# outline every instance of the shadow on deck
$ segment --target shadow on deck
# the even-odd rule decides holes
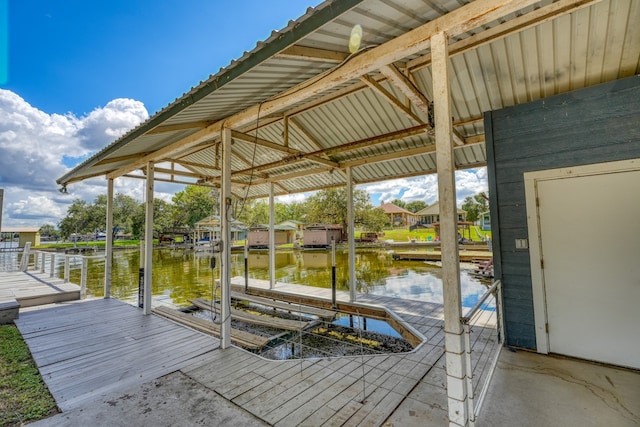
[[[108,413],[115,396],[126,394],[168,374],[180,372],[199,388],[215,392],[240,409],[272,425],[380,425],[386,422],[396,425],[424,425],[425,420],[444,425],[447,421],[442,320],[442,305],[376,296],[361,295],[359,302],[385,305],[425,336],[425,342],[411,353],[279,361],[268,360],[236,347],[218,350],[219,340],[155,315],[143,316],[138,308],[116,300],[98,300],[61,304],[24,313],[16,323],[23,335],[45,380],[64,415],[91,410]],[[484,335],[477,333],[478,341]]]

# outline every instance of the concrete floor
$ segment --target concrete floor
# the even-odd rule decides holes
[[[476,425],[480,427],[511,426],[549,426],[578,427],[597,426],[616,427],[640,425],[640,372],[600,365],[583,361],[555,356],[549,356],[521,351],[514,352],[504,348],[501,355]]]

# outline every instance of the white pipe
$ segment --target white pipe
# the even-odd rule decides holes
[[[104,299],[110,299],[111,283],[112,259],[113,247],[113,213],[114,179],[107,179],[107,197],[106,220],[106,237],[105,254],[106,258],[105,263],[104,290]]]
[[[355,249],[355,234],[354,217],[353,194],[353,188],[352,171],[351,167],[346,167],[347,185],[347,216],[348,252],[349,283],[350,297],[350,301],[355,303],[357,296],[356,282]]]
[[[221,243],[220,262],[221,306],[221,334],[220,347],[224,349],[231,346],[231,298],[230,294],[231,290],[230,286],[231,276],[231,219],[232,198],[231,187],[231,150],[232,144],[231,129],[224,127],[221,133],[222,145],[222,165],[220,209],[220,239]]]
[[[269,260],[269,269],[270,285],[270,289],[274,289],[276,280],[275,273],[275,217],[274,188],[274,184],[270,182],[269,193]]]
[[[153,213],[154,191],[154,165],[152,161],[147,164],[146,189],[146,204],[145,227],[145,256],[144,279],[144,284],[143,313],[147,315],[151,314],[152,288],[152,277],[153,233],[153,227],[154,217]]]

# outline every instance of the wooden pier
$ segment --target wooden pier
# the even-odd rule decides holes
[[[138,308],[113,300],[98,300],[71,303],[27,312],[16,322],[30,348],[48,386],[63,411],[81,407],[110,393],[123,393],[132,386],[178,371],[270,424],[278,426],[303,425],[350,425],[354,426],[395,425],[423,425],[430,422],[439,425],[447,423],[444,359],[443,307],[439,304],[370,295],[358,295],[358,303],[387,307],[421,334],[424,343],[410,353],[276,361],[265,359],[237,347],[218,349],[218,339],[154,315],[143,316]],[[277,291],[313,295],[320,298],[330,298],[330,290],[282,283],[276,283]],[[479,349],[491,345],[493,326],[489,320],[474,330],[472,340]],[[473,364],[483,367],[489,355],[480,351]],[[251,287],[269,289],[268,281],[251,280]],[[338,300],[348,300],[347,292],[338,292]],[[243,284],[243,278],[233,278],[234,284]],[[480,369],[476,375],[481,376],[484,370]]]
[[[403,260],[426,261],[441,261],[441,253],[439,250],[423,251],[397,251],[392,254],[393,260]],[[476,251],[468,250],[466,251],[460,251],[459,256],[460,262],[477,262],[486,261],[492,259],[493,255],[491,252],[485,251]]]
[[[72,283],[65,283],[63,279],[50,277],[50,274],[32,271],[26,272],[3,272],[0,281],[0,301],[11,299],[17,300],[22,307],[27,307],[65,301],[76,300],[80,298],[80,287]]]

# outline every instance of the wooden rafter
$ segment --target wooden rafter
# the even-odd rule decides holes
[[[196,121],[198,122],[180,123],[182,124],[167,125],[159,126],[150,130],[146,134],[148,135],[164,133],[190,129],[203,128],[211,124],[211,122],[203,121]]]
[[[454,37],[487,24],[536,3],[538,0],[476,0],[401,35],[381,45],[354,56],[330,73],[310,79],[283,92],[274,99],[255,105],[193,133],[187,137],[161,148],[154,153],[141,158],[108,174],[106,178],[113,178],[127,173],[149,162],[160,158],[169,157],[201,142],[220,132],[223,126],[237,129],[247,125],[254,121],[259,114],[266,115],[282,112],[310,97],[320,95],[342,84],[426,49],[430,46],[430,38],[438,32],[446,32],[449,37]]]
[[[301,59],[321,62],[326,63],[339,63],[344,61],[349,55],[348,53],[333,51],[322,49],[302,46],[294,45],[277,54],[276,57],[281,58]]]
[[[316,163],[332,167],[337,167],[338,163],[325,159],[313,154],[306,154],[299,150],[294,149],[290,147],[286,147],[267,140],[235,131],[233,131],[232,136],[233,138],[258,145],[267,148],[290,155],[284,158],[294,162],[297,159],[305,159],[310,161]]]
[[[430,114],[429,108],[430,100],[414,85],[412,81],[393,65],[387,65],[380,68],[381,73],[386,76],[389,81],[408,98],[410,99],[413,104],[427,115]],[[464,145],[464,137],[454,129],[454,143],[459,146]]]
[[[560,0],[545,6],[541,7],[531,12],[524,14],[491,28],[449,45],[449,57],[457,55],[502,38],[514,33],[519,32],[547,21],[575,11],[601,1],[602,0]],[[406,66],[412,73],[431,65],[431,54],[429,53],[407,62]]]
[[[411,109],[412,108],[406,106],[392,94],[387,90],[379,83],[374,79],[367,75],[361,76],[361,80],[395,107],[407,116],[418,124],[422,124],[425,122],[419,118]]]

